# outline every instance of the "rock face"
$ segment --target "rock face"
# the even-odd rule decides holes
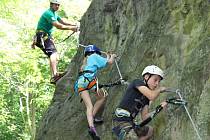
[[[81,26],[80,43],[85,45],[90,44],[95,44],[104,51],[112,51],[118,54],[119,58],[118,62],[122,75],[130,81],[135,78],[139,78],[144,67],[150,64],[156,64],[165,70],[166,77],[162,84],[168,87],[178,88],[182,91],[182,95],[188,102],[188,110],[198,128],[199,133],[203,140],[210,140],[210,72],[210,14],[209,10],[210,6],[209,0],[93,0],[89,8],[81,20]],[[87,131],[87,123],[84,104],[80,102],[80,97],[73,94],[72,88],[83,59],[83,48],[81,47],[71,62],[67,75],[57,84],[53,100],[48,110],[40,123],[36,138],[38,140],[90,140]],[[155,129],[155,140],[199,140],[188,117],[184,109],[170,105],[167,110],[161,113],[150,123]],[[112,122],[112,114],[119,102],[127,86],[123,85],[107,89],[109,94],[103,116],[105,120],[104,124],[97,127],[102,140],[112,140],[116,139],[111,132]],[[119,79],[119,75],[115,65],[99,72],[99,81],[105,83]],[[151,107],[153,108],[168,96],[173,96],[173,94],[162,94],[160,99],[155,102]]]

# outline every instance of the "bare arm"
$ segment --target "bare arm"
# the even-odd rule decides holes
[[[56,21],[52,23],[53,25],[54,26],[59,29],[64,30],[71,30],[75,32],[77,31],[77,27],[75,26],[69,26],[59,23],[61,22]]]
[[[149,117],[149,106],[147,105],[145,106],[144,106],[141,112],[141,117],[142,121],[143,121]]]
[[[64,25],[71,26],[77,26],[77,25],[69,23],[62,19],[58,21],[60,23]]]
[[[138,90],[151,101],[153,101],[158,97],[160,93],[164,91],[166,88],[164,87],[159,87],[154,90],[150,90],[148,87],[144,86],[140,86],[136,88],[138,89]]]

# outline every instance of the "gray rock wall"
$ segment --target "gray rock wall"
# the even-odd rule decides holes
[[[80,43],[85,45],[90,44],[95,44],[103,50],[107,51],[111,50],[119,55],[118,63],[123,76],[130,80],[140,77],[141,72],[146,65],[155,64],[165,69],[166,77],[162,84],[166,86],[181,89],[183,97],[188,101],[188,108],[191,116],[199,128],[199,132],[203,140],[210,140],[210,82],[209,78],[210,72],[210,45],[210,30],[209,26],[210,19],[209,4],[208,0],[93,0],[91,5],[81,20],[81,26]],[[69,66],[69,73],[57,84],[53,100],[51,105],[40,123],[36,138],[38,140],[90,140],[87,131],[87,123],[84,104],[80,102],[80,97],[73,94],[72,88],[80,66],[83,59],[83,49],[79,48],[77,53]],[[183,108],[169,106],[167,110],[158,115],[151,124],[155,129],[154,140],[199,140],[188,117]],[[120,100],[127,86],[118,86],[107,90],[109,94],[104,112],[105,123],[101,126],[97,126],[99,133],[103,140],[114,140],[111,130],[112,124],[111,120],[113,112]],[[102,83],[117,80],[119,77],[115,64],[99,73],[99,79]],[[154,109],[155,105],[159,104],[165,97],[170,95],[163,94],[161,99],[157,100],[152,107]],[[73,95],[71,99],[66,95]]]

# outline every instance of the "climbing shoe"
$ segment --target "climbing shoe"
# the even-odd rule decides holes
[[[98,118],[94,118],[94,124],[99,124],[99,125],[103,123],[103,121],[104,123],[103,118],[102,118],[96,117]]]
[[[67,72],[62,72],[64,73],[56,73],[56,75],[50,79],[50,83],[52,84],[56,84],[57,81],[64,76]]]
[[[100,138],[97,133],[96,130],[96,128],[94,127],[90,127],[88,131],[89,135],[91,136],[93,140],[100,140]]]

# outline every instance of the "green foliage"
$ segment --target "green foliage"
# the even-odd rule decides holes
[[[15,139],[22,140],[34,139],[36,125],[48,107],[53,96],[54,85],[49,84],[50,76],[49,62],[47,58],[39,48],[34,49],[30,49],[31,39],[34,34],[36,25],[41,12],[36,14],[36,6],[40,8],[41,7],[46,10],[49,7],[43,7],[50,4],[46,3],[27,0],[1,0],[0,9],[1,14],[0,17],[0,25],[3,24],[4,26],[0,32],[0,73],[0,121],[0,139],[17,140]],[[56,31],[54,34],[55,42],[57,42],[56,46],[60,55],[59,70],[62,71],[66,70],[77,49],[76,46],[78,36],[74,35],[64,42],[60,42],[69,35],[69,31]],[[70,20],[78,20],[79,16],[75,15],[70,17],[65,13],[69,12],[62,9],[59,13],[63,17],[67,18]]]

